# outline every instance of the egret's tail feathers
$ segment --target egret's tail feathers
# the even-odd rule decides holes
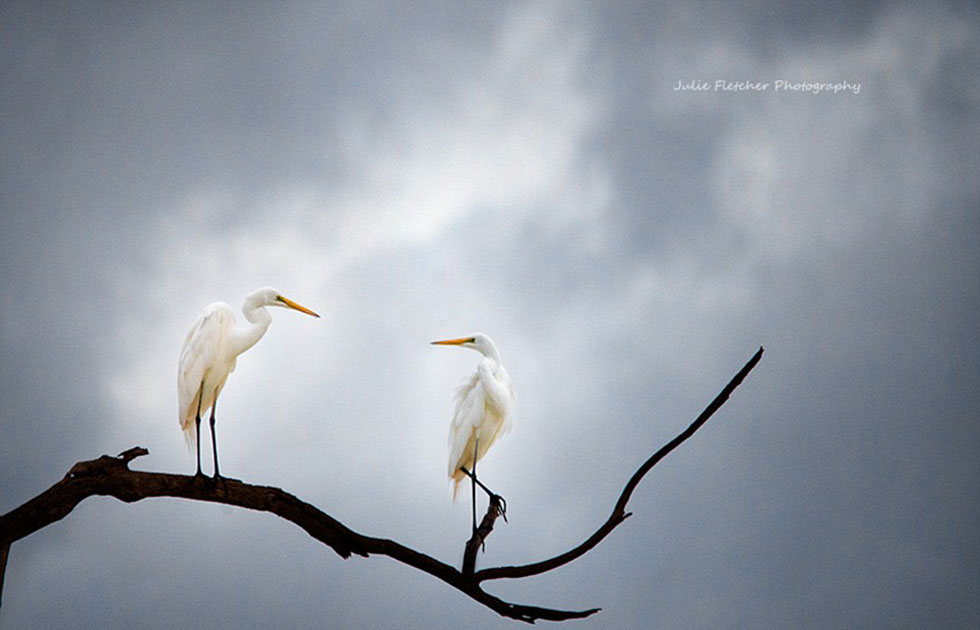
[[[455,502],[458,497],[459,488],[461,483],[466,477],[465,473],[461,469],[457,469],[451,477],[450,481],[453,485],[453,501]]]
[[[458,499],[458,495],[460,480],[451,480],[452,486],[453,484],[452,490],[453,492],[452,497],[454,504]]]
[[[196,445],[196,441],[197,437],[196,432],[196,424],[193,418],[189,421],[182,421],[181,426],[186,447],[189,451],[193,453]]]

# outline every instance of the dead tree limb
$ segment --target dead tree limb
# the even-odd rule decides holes
[[[649,470],[674,449],[694,434],[727,400],[732,393],[761,359],[764,349],[760,347],[757,352],[703,411],[691,425],[644,462],[628,481],[608,519],[586,540],[575,548],[550,559],[526,565],[488,568],[477,572],[474,577],[478,582],[491,579],[512,578],[521,578],[546,572],[573,561],[593,548],[617,526],[632,514],[625,511],[629,500],[636,487]]]
[[[496,519],[504,514],[501,496],[492,493],[489,502],[487,512],[467,543],[466,543],[462,565],[462,572],[464,576],[470,577],[474,574],[477,553],[485,544],[486,539],[492,531]]]
[[[467,543],[462,571],[392,540],[357,533],[317,508],[278,488],[247,484],[235,479],[226,479],[217,483],[202,477],[129,470],[129,462],[149,452],[137,446],[114,457],[106,455],[94,460],[77,462],[59,483],[0,517],[0,594],[7,553],[11,544],[65,517],[83,500],[91,496],[111,496],[127,503],[153,497],[172,497],[219,503],[272,513],[299,526],[312,537],[330,547],[341,557],[379,555],[386,556],[432,575],[503,616],[531,623],[540,620],[560,621],[586,617],[598,612],[599,608],[569,611],[506,602],[484,591],[480,582],[493,579],[525,577],[542,573],[569,563],[589,551],[630,515],[625,510],[633,491],[647,472],[670,452],[697,431],[724,402],[760,360],[763,352],[762,347],[690,426],[641,465],[627,483],[607,521],[582,544],[554,558],[526,565],[494,567],[474,572],[476,554],[492,531],[501,506],[491,500],[487,513],[474,535]]]

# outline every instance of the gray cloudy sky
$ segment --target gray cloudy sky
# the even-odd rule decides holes
[[[578,628],[673,627],[971,627],[980,622],[980,393],[977,339],[980,279],[980,15],[967,3],[754,3],[750,5],[628,2],[372,3],[6,2],[0,4],[0,513],[56,483],[74,462],[140,445],[151,451],[135,468],[191,474],[194,466],[177,424],[175,373],[182,337],[203,306],[219,298],[238,307],[246,293],[265,284],[322,313],[321,321],[278,310],[267,336],[242,358],[221,399],[218,428],[223,473],[291,491],[363,533],[392,538],[457,564],[470,526],[468,499],[453,503],[444,472],[453,388],[477,365],[474,352],[427,346],[431,339],[482,331],[496,339],[518,395],[514,426],[481,464],[484,479],[508,499],[511,520],[494,531],[481,567],[547,558],[580,542],[606,517],[623,483],[644,458],[687,425],[761,344],[764,360],[711,423],[646,477],[630,505],[635,515],[585,558],[543,577],[488,586],[504,599],[559,608],[604,607]],[[166,499],[129,504],[90,498],[64,520],[12,546],[0,618],[3,628],[244,627],[498,628],[512,625],[432,578],[383,558],[341,560],[288,522],[231,508]],[[775,90],[776,81],[861,85],[838,93]],[[768,83],[766,90],[716,91],[715,80]],[[708,90],[674,90],[699,79]]]

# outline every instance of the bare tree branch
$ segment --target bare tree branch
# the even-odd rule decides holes
[[[477,552],[484,546],[486,539],[492,531],[497,517],[504,514],[501,497],[495,494],[491,494],[487,511],[478,528],[473,533],[465,548],[462,566],[462,573],[468,577],[473,575],[475,568]]]
[[[484,580],[525,577],[546,572],[573,561],[593,548],[629,515],[625,510],[631,494],[647,472],[664,457],[701,427],[724,402],[760,360],[763,352],[762,347],[690,426],[641,465],[627,483],[608,520],[584,542],[569,551],[550,559],[526,565],[488,568],[474,573],[476,555],[487,539],[501,510],[499,501],[491,500],[480,526],[467,543],[462,571],[392,540],[359,534],[317,508],[278,488],[252,485],[233,479],[212,480],[202,477],[129,470],[130,461],[149,453],[145,448],[134,447],[115,457],[106,456],[75,464],[62,480],[41,494],[0,517],[0,593],[8,548],[11,544],[66,516],[84,499],[91,496],[111,496],[127,503],[153,497],[172,497],[226,504],[274,514],[299,526],[312,537],[330,547],[341,557],[383,555],[432,575],[503,616],[531,623],[539,619],[557,621],[586,617],[598,612],[599,608],[574,611],[552,609],[506,602],[484,591],[480,585]]]
[[[646,473],[669,453],[695,433],[727,400],[732,393],[761,359],[764,350],[761,346],[758,351],[732,379],[691,425],[643,463],[628,481],[607,521],[586,540],[578,546],[560,555],[544,561],[526,565],[489,568],[477,572],[474,577],[478,581],[506,578],[521,578],[546,572],[573,561],[593,548],[617,526],[632,514],[625,511],[628,502],[633,492]]]
[[[559,621],[592,615],[599,610],[567,611],[508,603],[483,591],[478,584],[455,568],[391,540],[367,536],[357,533],[315,507],[278,488],[252,485],[233,479],[223,479],[216,482],[204,477],[133,471],[128,468],[130,460],[148,453],[145,448],[135,447],[115,457],[106,456],[77,463],[62,480],[30,501],[0,517],[0,549],[66,516],[85,498],[96,495],[111,496],[128,503],[152,497],[176,497],[224,504],[273,513],[301,527],[312,537],[331,547],[340,557],[384,555],[425,572],[436,577],[504,616],[532,623],[538,619]]]

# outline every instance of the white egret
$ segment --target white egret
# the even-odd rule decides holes
[[[510,377],[501,362],[499,352],[490,338],[482,333],[467,337],[431,342],[435,345],[454,345],[475,350],[483,355],[474,374],[459,387],[455,396],[455,409],[449,433],[449,460],[448,475],[454,483],[453,496],[457,497],[458,487],[464,476],[470,476],[471,482],[473,513],[473,528],[476,529],[476,506],[475,487],[478,483],[490,496],[494,494],[476,478],[476,465],[503,432],[510,429],[512,408],[516,398]]]
[[[181,352],[178,372],[179,422],[187,440],[196,442],[197,454],[197,475],[201,477],[200,436],[201,409],[211,408],[210,424],[214,466],[214,480],[219,478],[218,458],[215,437],[215,412],[216,402],[228,376],[235,369],[237,357],[257,343],[267,331],[272,319],[265,306],[291,308],[315,317],[320,317],[315,312],[288,299],[272,288],[261,288],[246,296],[242,311],[248,323],[244,328],[236,326],[234,312],[228,304],[221,302],[211,303],[196,321],[186,336]]]

